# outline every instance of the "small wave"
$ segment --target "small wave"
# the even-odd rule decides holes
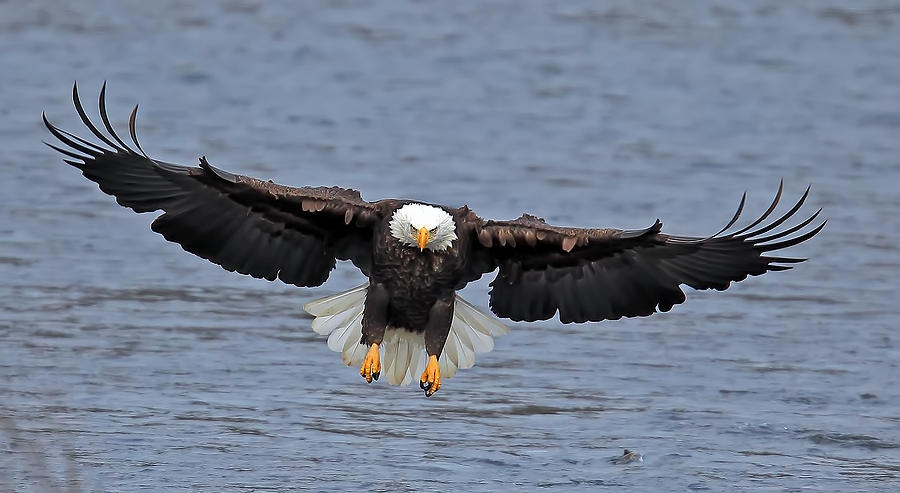
[[[843,447],[860,447],[867,448],[872,450],[900,448],[900,444],[893,442],[885,441],[873,436],[857,434],[829,433],[814,433],[807,438],[814,443],[824,445],[835,445]]]

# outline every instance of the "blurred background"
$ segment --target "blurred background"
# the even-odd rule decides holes
[[[400,2],[327,1],[274,2],[0,1],[0,491],[228,491],[343,490],[418,491],[538,489],[852,491],[896,491],[900,483],[900,341],[897,304],[900,232],[900,4],[892,1]],[[723,292],[689,292],[686,304],[648,318],[565,326],[556,321],[521,324],[429,400],[417,389],[367,384],[312,332],[302,304],[363,282],[352,266],[341,264],[321,289],[300,289],[239,276],[190,255],[148,230],[154,214],[137,215],[118,206],[40,141],[52,139],[39,121],[42,110],[59,126],[87,137],[70,101],[75,80],[89,111],[104,80],[112,123],[124,130],[132,104],[141,103],[137,131],[149,155],[189,165],[205,154],[214,166],[286,184],[354,186],[369,200],[394,196],[471,207],[483,217],[505,219],[529,212],[556,224],[637,228],[661,218],[668,233],[708,236],[729,220],[743,192],[748,190],[747,220],[764,210],[784,177],[786,204],[813,185],[806,212],[823,207],[830,224],[819,236],[789,253],[812,259],[791,271],[747,280]],[[486,308],[489,276],[463,291],[466,298]],[[612,463],[626,447],[643,454],[643,463]]]

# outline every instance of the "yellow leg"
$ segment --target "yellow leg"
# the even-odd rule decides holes
[[[425,370],[420,378],[420,387],[425,391],[425,395],[429,397],[439,390],[441,386],[440,371],[438,361],[436,355],[430,355]]]
[[[379,347],[378,343],[373,343],[370,347],[367,353],[361,368],[360,373],[366,380],[369,383],[379,378],[381,369]]]

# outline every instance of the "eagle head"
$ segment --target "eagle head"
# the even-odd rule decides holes
[[[455,223],[451,215],[440,208],[423,204],[411,203],[398,208],[393,214],[389,223],[391,235],[400,242],[409,246],[418,248],[422,251],[427,248],[433,251],[443,251],[450,247],[453,241],[457,239],[455,231]]]

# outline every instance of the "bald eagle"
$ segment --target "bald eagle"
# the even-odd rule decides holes
[[[735,215],[721,231],[705,238],[664,234],[659,219],[648,228],[631,230],[558,227],[530,214],[511,221],[483,220],[465,206],[456,208],[405,200],[364,201],[356,190],[333,187],[289,187],[217,169],[202,156],[196,168],[151,159],[142,149],[135,132],[136,105],[128,121],[132,146],[117,135],[106,114],[104,85],[99,94],[99,113],[105,133],[89,119],[73,86],[73,101],[81,120],[99,142],[86,140],[43,120],[49,132],[67,147],[46,143],[120,204],[137,212],[163,211],[150,228],[189,252],[216,263],[227,270],[302,287],[317,287],[326,281],[337,260],[350,260],[369,280],[363,285],[307,304],[304,309],[315,317],[311,328],[328,337],[328,347],[340,353],[345,364],[359,366],[362,377],[370,383],[383,373],[391,384],[407,384],[417,379],[428,397],[459,369],[473,366],[476,353],[493,349],[493,337],[508,332],[508,326],[459,297],[456,291],[496,269],[490,292],[490,309],[496,316],[518,321],[547,320],[557,315],[563,324],[650,315],[686,301],[681,287],[724,290],[733,282],[770,271],[786,270],[803,259],[766,254],[809,240],[823,228],[826,222],[810,227],[822,209],[792,227],[769,234],[795,215],[809,194],[809,188],[788,212],[766,223],[782,196],[782,184],[769,208],[749,226],[728,233],[743,211],[745,193]]]

